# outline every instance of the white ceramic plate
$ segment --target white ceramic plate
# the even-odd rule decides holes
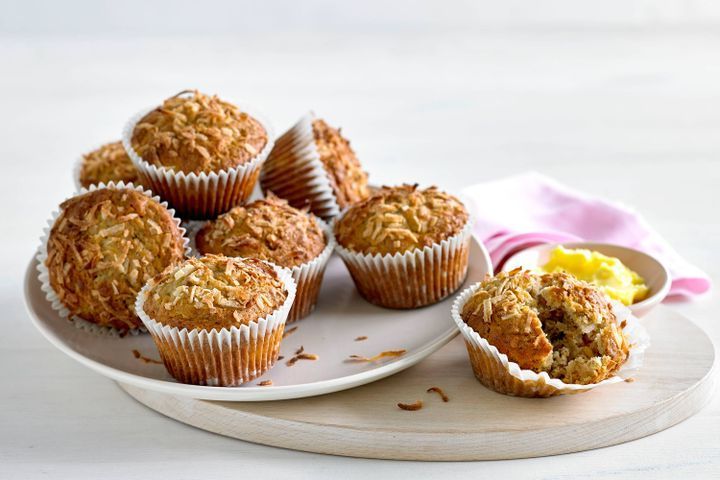
[[[290,399],[319,395],[351,388],[378,380],[408,368],[435,352],[458,333],[449,313],[455,294],[435,305],[415,310],[390,310],[371,305],[359,296],[347,271],[339,257],[335,256],[329,262],[317,308],[310,316],[289,326],[298,328],[283,340],[280,353],[284,358],[262,377],[237,388],[211,387],[180,384],[170,377],[163,365],[144,362],[133,355],[133,349],[150,358],[160,359],[151,337],[146,334],[121,338],[95,335],[79,329],[57,315],[46,300],[38,282],[35,259],[29,264],[25,279],[26,306],[37,328],[54,345],[77,361],[114,380],[146,389],[200,399],[234,401],[258,401]],[[471,243],[469,272],[463,288],[482,279],[491,270],[490,259],[484,247],[473,239]],[[384,351],[406,349],[404,356],[385,359],[375,363],[352,363],[346,361],[349,355],[355,354],[370,357]],[[306,352],[319,355],[318,361],[301,360],[289,367],[285,363],[301,345]],[[258,386],[259,382],[271,379],[273,386]],[[360,336],[368,336],[365,341],[355,341]]]

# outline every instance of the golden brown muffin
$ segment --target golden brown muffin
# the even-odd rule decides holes
[[[138,184],[139,176],[138,171],[127,154],[121,142],[119,141],[106,144],[95,150],[83,155],[79,176],[79,181],[82,186],[86,188],[93,184],[105,183],[106,184],[111,181]]]
[[[160,166],[187,173],[215,172],[230,169],[249,162],[264,148],[268,141],[268,135],[264,127],[255,119],[235,106],[214,96],[208,96],[194,90],[189,97],[183,92],[164,101],[163,105],[155,109],[143,117],[136,125],[133,131],[131,143],[133,148],[141,158],[152,165]]]
[[[503,272],[482,282],[463,307],[460,317],[476,332],[523,369],[529,369],[539,373],[545,371],[552,377],[567,383],[584,384],[596,383],[612,376],[628,358],[629,345],[617,321],[608,297],[596,288],[565,273],[553,273],[540,276],[517,268],[509,273]]]
[[[312,123],[313,135],[318,153],[326,172],[338,204],[341,209],[368,197],[370,193],[367,184],[368,178],[354,152],[350,146],[350,142],[342,136],[339,129],[332,128],[323,119],[315,119]]]
[[[179,328],[212,330],[242,326],[265,317],[281,307],[287,296],[283,283],[270,265],[258,259],[231,258],[220,255],[208,255],[201,258],[190,258],[175,268],[167,270],[153,279],[153,284],[148,290],[143,309],[149,317],[160,324]]]
[[[183,259],[185,250],[182,233],[168,210],[158,202],[135,190],[114,188],[110,187],[96,190],[71,198],[60,205],[61,212],[51,230],[48,240],[48,256],[46,261],[51,286],[71,315],[100,325],[126,330],[142,326],[134,310],[135,297],[147,280]]]
[[[236,207],[214,220],[207,222],[197,235],[196,244],[199,251],[204,254],[218,254],[237,257],[253,257],[268,261],[287,268],[291,268],[313,260],[322,252],[326,245],[324,233],[315,217],[305,211],[291,207],[286,201],[271,194],[266,198],[255,201],[245,206]]]
[[[366,200],[352,206],[335,225],[335,232],[338,243],[347,249],[358,253],[387,255],[430,246],[458,234],[466,225],[469,217],[466,209],[458,199],[433,187],[418,190],[417,185],[404,185],[397,187],[383,187]]]

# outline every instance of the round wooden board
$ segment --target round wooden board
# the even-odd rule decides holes
[[[632,381],[598,388],[588,393],[544,399],[515,398],[498,394],[486,389],[473,377],[462,340],[457,338],[423,362],[403,372],[378,382],[338,393],[296,400],[252,403],[214,402],[174,396],[123,385],[124,390],[143,404],[170,417],[205,430],[248,441],[298,450],[357,457],[416,460],[491,460],[552,455],[592,449],[637,439],[665,429],[693,415],[707,403],[715,388],[716,373],[714,348],[711,339],[694,323],[666,307],[660,306],[643,319],[652,339],[641,373]],[[424,407],[417,411],[403,411],[396,406],[397,402],[411,403],[422,399]],[[444,404],[437,394],[425,392],[431,386],[441,387],[450,398]]]

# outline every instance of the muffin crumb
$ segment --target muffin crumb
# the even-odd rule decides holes
[[[350,355],[346,361],[351,362],[374,362],[383,358],[392,357],[398,357],[403,355],[407,352],[404,348],[399,350],[384,351],[372,357],[366,357],[359,355]]]
[[[415,411],[419,410],[423,407],[423,403],[420,399],[415,402],[410,404],[402,403],[398,403],[397,405],[400,409],[408,411]]]
[[[300,360],[307,360],[314,361],[319,359],[319,356],[316,354],[304,353],[304,348],[300,347],[294,356],[286,362],[286,366],[292,366]]]
[[[142,355],[140,351],[136,349],[135,349],[131,351],[134,357],[134,358],[138,359],[147,364],[148,363],[161,364],[162,366],[163,362],[159,360],[158,360]]]
[[[431,387],[426,390],[427,394],[433,392],[438,394],[442,400],[444,402],[448,402],[449,398],[441,388],[437,387]]]

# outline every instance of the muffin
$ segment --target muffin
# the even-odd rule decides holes
[[[40,279],[48,298],[63,317],[79,322],[83,326],[92,325],[113,329],[121,334],[136,330],[143,325],[135,312],[135,298],[145,282],[165,269],[182,261],[186,254],[188,242],[178,220],[168,208],[148,191],[144,192],[141,187],[112,183],[95,185],[62,203],[59,211],[50,222],[51,227],[41,246],[39,256]]]
[[[276,362],[287,316],[295,294],[295,286],[289,271],[256,259],[231,258],[219,255],[210,255],[200,258],[191,258],[151,279],[137,296],[136,311],[151,334],[169,373],[180,382],[199,385],[224,386],[236,386],[262,375]]]
[[[619,370],[628,360],[632,338],[625,330],[627,318],[621,323],[610,300],[601,290],[566,273],[535,274],[520,269],[488,278],[464,292],[456,303],[453,313],[465,337],[474,373],[481,383],[501,393],[523,396],[547,396],[583,390],[616,376]]]
[[[131,183],[135,185],[139,185],[139,174],[137,169],[133,164],[126,152],[121,141],[104,144],[103,146],[86,154],[81,157],[77,173],[77,183],[82,187],[88,188],[91,184],[96,184],[122,181],[126,184]]]
[[[313,215],[290,206],[286,201],[270,194],[266,199],[261,199],[242,207],[236,207],[214,220],[207,222],[196,236],[196,247],[201,254],[221,254],[226,256],[256,258],[268,261],[291,270],[292,276],[297,286],[296,297],[286,322],[291,322],[306,316],[314,309],[320,289],[325,268],[334,248],[334,241],[326,224]]]
[[[420,189],[415,185],[404,185],[396,187],[382,187],[366,200],[352,206],[336,222],[334,228],[338,252],[345,263],[361,295],[372,303],[389,308],[414,308],[436,303],[457,290],[464,280],[467,272],[471,224],[467,210],[458,199],[433,187]]]
[[[186,91],[168,99],[159,107],[131,119],[124,131],[123,144],[128,154],[140,172],[142,180],[165,199],[184,217],[197,218],[212,218],[245,201],[252,192],[262,165],[273,144],[272,135],[268,125],[238,107],[215,96],[209,96],[197,91]]]
[[[261,186],[265,192],[270,191],[288,200],[291,205],[297,208],[309,207],[310,211],[321,218],[328,220],[338,215],[344,208],[367,198],[370,194],[367,177],[348,141],[341,134],[339,129],[332,128],[324,120],[317,118],[311,113],[302,118],[297,124],[279,138],[263,168],[261,176]]]

